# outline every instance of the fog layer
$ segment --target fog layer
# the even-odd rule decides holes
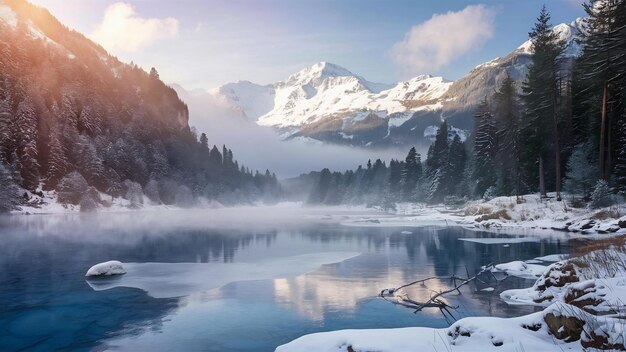
[[[314,141],[292,140],[282,140],[276,131],[270,128],[258,126],[254,121],[248,120],[244,114],[234,110],[205,91],[198,91],[188,92],[178,86],[174,85],[181,99],[189,105],[190,126],[195,127],[198,133],[206,133],[210,145],[220,145],[225,144],[231,149],[239,163],[253,169],[263,170],[268,169],[276,173],[279,178],[285,178],[292,177],[315,170],[320,170],[325,167],[337,171],[343,171],[365,165],[369,159],[377,159],[388,160],[392,158],[403,158],[408,150],[392,148],[383,150],[324,144]]]

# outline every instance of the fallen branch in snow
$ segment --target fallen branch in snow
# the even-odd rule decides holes
[[[414,281],[395,288],[384,289],[380,292],[379,296],[387,301],[412,309],[414,309],[414,314],[425,308],[439,308],[446,319],[448,314],[452,319],[456,320],[449,309],[458,309],[458,306],[452,306],[446,303],[442,298],[446,295],[456,291],[461,294],[460,288],[474,281],[484,282],[479,277],[484,274],[489,274],[498,282],[492,272],[494,265],[490,264],[485,266],[474,276],[465,278],[454,275],[446,277],[440,277],[434,276]],[[441,280],[449,280],[453,282],[453,287],[447,290],[437,292],[433,295],[425,302],[419,302],[412,299],[405,293],[401,293],[402,289],[418,284],[424,284],[429,281],[434,279]]]

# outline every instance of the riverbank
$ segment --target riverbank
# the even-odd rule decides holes
[[[597,209],[587,207],[579,208],[574,208],[569,205],[570,201],[558,201],[553,198],[541,199],[536,193],[517,197],[497,197],[488,201],[477,200],[453,207],[442,205],[428,205],[420,203],[398,203],[394,210],[387,211],[392,215],[378,218],[369,218],[342,222],[347,226],[406,227],[418,227],[428,225],[439,226],[459,226],[470,229],[493,232],[520,233],[545,233],[563,232],[571,234],[587,235],[592,234],[626,234],[626,206],[620,205]]]
[[[332,351],[362,352],[367,351],[392,352],[406,352],[419,350],[436,351],[548,351],[559,350],[582,351],[591,349],[608,350],[626,350],[626,282],[626,236],[619,236],[595,242],[587,246],[576,249],[576,256],[555,263],[545,268],[530,288],[503,291],[499,296],[509,304],[520,304],[546,307],[542,311],[519,317],[510,318],[474,317],[461,319],[448,328],[440,329],[417,327],[394,329],[341,330],[307,335],[277,348],[275,352]],[[495,270],[505,271],[515,267],[528,268],[522,263],[506,263]],[[533,274],[531,270],[516,270],[512,275]]]

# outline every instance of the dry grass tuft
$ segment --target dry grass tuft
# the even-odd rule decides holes
[[[483,215],[475,220],[478,222],[481,222],[487,220],[499,219],[510,220],[512,219],[508,213],[506,209],[501,209],[501,210],[488,214]]]
[[[621,217],[622,216],[618,211],[614,210],[606,209],[604,209],[597,212],[590,217],[593,219],[600,220],[613,219],[617,219]]]
[[[482,206],[473,206],[475,205],[464,208],[464,212],[465,216],[488,215],[486,214],[488,214],[492,213],[492,209],[490,207]]]

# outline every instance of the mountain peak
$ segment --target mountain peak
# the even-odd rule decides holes
[[[552,27],[552,31],[557,34],[559,40],[565,43],[566,49],[566,55],[571,57],[576,56],[580,53],[580,45],[574,40],[581,35],[581,31],[583,20],[581,17],[568,24],[563,22]],[[517,48],[517,51],[526,54],[532,54],[532,41],[529,39]]]
[[[329,77],[359,77],[341,66],[324,61],[320,61],[293,74],[286,80],[287,84],[302,83],[306,84],[315,80],[322,80]]]

